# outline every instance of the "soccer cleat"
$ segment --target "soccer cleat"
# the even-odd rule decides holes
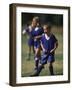
[[[53,66],[49,66],[50,75],[54,75]]]
[[[43,65],[40,65],[37,70],[35,70],[34,74],[33,74],[29,76],[39,76],[40,73],[44,67]]]
[[[35,67],[34,73],[30,75],[30,77],[37,76],[39,76],[37,72],[37,69]]]

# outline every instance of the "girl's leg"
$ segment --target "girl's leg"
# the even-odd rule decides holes
[[[28,60],[30,60],[31,56],[31,51],[32,49],[33,53],[35,53],[34,46],[29,46],[29,51],[28,56]]]
[[[53,67],[53,63],[51,61],[49,64],[49,70],[51,75],[54,75]]]
[[[31,54],[31,46],[29,46],[29,51],[28,56],[28,60],[30,60]]]
[[[39,64],[40,56],[40,48],[36,48],[35,51],[35,68],[37,69]]]
[[[41,64],[41,66],[40,64],[38,68],[33,75],[29,75],[32,76],[39,76],[40,73],[44,67],[45,66]]]
[[[32,49],[34,55],[35,53],[34,46],[32,46]]]

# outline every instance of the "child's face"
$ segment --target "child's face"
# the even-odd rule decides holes
[[[43,29],[44,29],[44,33],[50,34],[51,30],[51,29],[46,26],[44,26]]]
[[[37,26],[37,22],[34,18],[32,21],[32,24],[35,28]]]

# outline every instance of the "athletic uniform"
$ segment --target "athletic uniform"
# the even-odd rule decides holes
[[[41,27],[37,27],[33,30],[32,31],[32,36],[34,37],[38,36],[43,34],[43,28]],[[35,39],[37,38],[34,38],[34,48],[39,48],[40,46],[40,39],[42,38]]]
[[[39,38],[34,38],[37,36],[41,36],[43,33],[43,28],[41,27],[37,27],[33,30],[32,31],[32,35],[34,39],[34,49],[37,50],[35,49],[40,48],[40,41],[41,37]],[[35,64],[35,69],[39,68],[38,67],[39,62],[41,58],[41,56],[36,53],[35,54],[35,58],[34,56]]]
[[[32,32],[33,28],[30,26],[25,29],[25,30],[29,36],[28,43],[29,46],[34,46],[34,40],[32,36]]]
[[[49,52],[54,48],[54,45],[57,41],[56,37],[52,34],[48,37],[47,34],[43,34],[45,35],[42,35],[41,42],[43,46],[43,48],[46,50],[44,51],[43,52],[41,60],[41,64],[46,64],[48,60],[48,62],[54,62],[55,60],[54,56],[54,52],[52,53]]]
[[[46,61],[50,62],[54,62],[55,58],[54,57],[54,52],[52,53],[49,52],[54,48],[54,45],[57,41],[56,37],[52,34],[48,37],[47,34],[43,34],[41,40],[41,44],[42,44],[44,49],[45,49],[43,52],[43,54],[41,58],[41,65],[39,65],[37,69],[33,75],[31,76],[39,76],[40,73],[44,67],[44,65],[48,62]],[[53,68],[53,66],[49,66],[49,70],[51,75],[54,75]]]

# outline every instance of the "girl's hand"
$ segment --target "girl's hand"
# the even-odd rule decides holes
[[[49,51],[48,51],[44,49],[43,51],[45,54],[49,54]]]
[[[49,52],[52,53],[56,50],[56,49],[58,46],[58,42],[56,42],[53,49]]]
[[[49,52],[52,53],[56,50],[54,49],[53,49]]]
[[[43,52],[45,52],[46,51],[43,47]]]

